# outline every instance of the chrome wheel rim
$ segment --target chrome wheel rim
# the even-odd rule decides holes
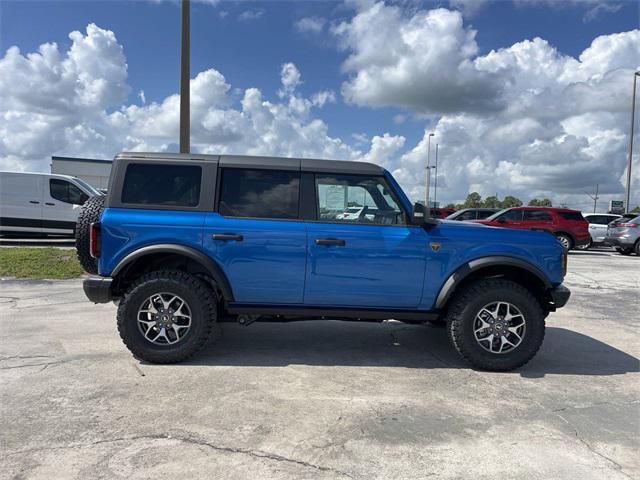
[[[176,343],[183,339],[190,329],[191,325],[191,311],[189,305],[180,297],[171,293],[165,292],[150,295],[142,304],[138,311],[137,318],[137,322],[140,332],[146,340],[156,345],[171,345]]]
[[[506,302],[493,302],[482,307],[476,316],[474,322],[474,335],[477,342],[484,350],[494,354],[502,354],[511,352],[521,344],[526,332],[526,321],[524,316],[520,310],[513,304]]]

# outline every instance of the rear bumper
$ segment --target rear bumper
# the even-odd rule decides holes
[[[111,286],[113,279],[110,277],[99,277],[93,276],[85,279],[83,282],[83,289],[85,294],[90,301],[94,303],[107,303],[113,299],[111,291]]]
[[[570,290],[562,284],[561,284],[549,290],[549,293],[554,309],[563,308],[561,307],[565,306],[569,299],[571,294]]]
[[[582,238],[576,238],[575,241],[575,247],[580,247],[588,245],[592,242],[592,238],[590,234],[586,237]]]
[[[620,237],[606,237],[603,244],[614,247],[619,247],[628,248],[633,246],[634,242],[630,238]]]

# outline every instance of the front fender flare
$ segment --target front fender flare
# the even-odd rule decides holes
[[[111,277],[115,278],[119,273],[123,272],[125,268],[133,262],[147,255],[159,253],[173,253],[187,257],[197,262],[204,267],[214,280],[220,289],[224,298],[228,302],[234,302],[233,292],[226,276],[218,264],[208,256],[194,248],[176,244],[156,244],[139,248],[128,254],[120,260],[111,273]]]
[[[521,268],[536,276],[544,285],[546,289],[551,289],[553,286],[544,273],[537,267],[526,261],[512,257],[502,256],[487,256],[466,262],[447,278],[442,287],[436,299],[435,308],[439,309],[444,307],[454,291],[462,282],[467,276],[480,269],[492,266],[505,266]]]

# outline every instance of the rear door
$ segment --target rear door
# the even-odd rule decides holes
[[[8,232],[42,233],[42,201],[44,177],[42,175],[13,173],[0,173],[0,230]]]
[[[604,215],[591,215],[585,218],[589,223],[589,232],[594,243],[598,243],[603,242],[607,232],[607,226],[609,222],[611,217]]]
[[[303,297],[307,247],[306,224],[299,218],[300,174],[299,167],[286,170],[252,168],[224,167],[221,160],[220,178],[218,191],[217,212],[208,214],[205,223],[203,244],[208,254],[220,264],[230,283],[236,302],[252,304],[302,304]]]
[[[522,228],[523,211],[519,209],[511,209],[502,214],[498,217],[493,220],[494,225],[509,228]]]
[[[304,303],[309,306],[380,307],[385,309],[400,308],[415,308],[420,303],[424,280],[427,244],[427,236],[424,228],[407,225],[406,216],[383,176],[315,174],[314,193],[316,204],[315,221],[307,222],[308,242]],[[360,215],[353,219],[346,219],[338,213],[352,207],[362,208]]]
[[[523,212],[522,228],[536,230],[553,231],[553,219],[551,215],[548,211],[542,209],[538,210],[530,209],[525,209]]]
[[[88,198],[88,195],[75,184],[66,179],[53,177],[55,178],[45,178],[44,198],[43,207],[43,220],[42,224],[44,233],[69,233],[73,232],[78,216],[81,207]]]

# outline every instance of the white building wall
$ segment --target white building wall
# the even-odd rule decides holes
[[[96,188],[107,189],[112,161],[75,158],[57,157],[52,157],[51,169],[51,173],[69,175],[77,177],[91,184]]]

